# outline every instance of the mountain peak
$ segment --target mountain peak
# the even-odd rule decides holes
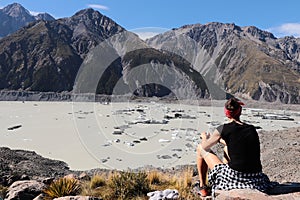
[[[23,15],[31,16],[30,12],[24,8],[21,4],[15,3],[11,4],[10,4],[2,9],[3,12],[8,15],[12,17],[19,17],[20,15],[24,16]]]
[[[40,14],[36,16],[34,16],[26,9],[20,4],[18,3],[14,3],[8,5],[2,9],[0,9],[0,38],[8,35],[27,25],[31,22],[38,20],[41,20],[50,21],[55,19],[50,15],[46,13]]]
[[[88,9],[84,9],[77,12],[71,17],[69,19],[73,21],[80,22],[88,23],[88,21],[93,20],[101,19],[103,16],[100,12],[96,11],[95,10],[91,8],[86,8]]]
[[[96,13],[101,15],[101,13],[97,11],[93,10],[95,9],[90,8],[86,8],[86,9],[81,10],[77,12],[76,12],[74,16],[90,15],[91,15]]]
[[[34,19],[38,20],[51,21],[56,19],[49,14],[47,13],[40,13],[34,17],[36,18]]]
[[[271,33],[260,29],[254,26],[245,26],[247,27],[243,27],[243,31],[248,33],[253,36],[258,38],[262,38],[264,41],[266,37],[267,38],[276,39],[276,37]]]
[[[115,22],[109,18],[103,15],[98,11],[95,11],[95,10],[91,8],[86,8],[88,9],[81,10],[76,13],[71,17],[66,19],[67,24],[74,29],[74,36],[80,35],[93,34],[100,35],[105,38],[109,35],[113,35],[113,34],[121,31],[125,29],[119,25]]]
[[[10,4],[3,8],[3,10],[17,9],[21,9],[19,8],[24,9],[25,9],[21,4],[17,3],[13,3],[11,4]]]

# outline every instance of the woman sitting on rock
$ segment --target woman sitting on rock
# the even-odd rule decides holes
[[[264,192],[272,186],[267,176],[262,171],[262,167],[260,159],[260,146],[258,134],[254,126],[245,123],[240,120],[240,116],[242,111],[242,105],[245,105],[236,98],[230,98],[225,104],[224,112],[229,121],[230,122],[219,126],[210,136],[205,133],[201,134],[202,141],[197,148],[197,166],[199,175],[198,192],[201,196],[207,196],[208,192],[206,184],[206,175],[209,167],[210,171],[208,175],[208,182],[213,190],[219,190],[242,189],[247,188],[260,190]],[[210,148],[218,142],[225,144],[226,153],[224,153],[228,159],[228,163],[220,160],[216,155],[211,152]]]

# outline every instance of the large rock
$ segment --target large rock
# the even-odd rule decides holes
[[[264,193],[254,190],[246,189],[248,190],[237,189],[236,190],[224,191],[219,192],[218,196],[214,199],[219,200],[247,200],[251,199],[256,200],[283,200],[281,199],[290,200],[295,200],[300,199],[300,192],[294,193],[285,194],[279,195],[268,195]]]
[[[67,196],[65,197],[56,198],[53,200],[103,200],[101,199],[96,197],[84,196]]]
[[[256,190],[246,189],[233,189],[235,190],[225,191],[217,191],[216,194],[217,195],[216,198],[218,200],[232,200],[236,199],[241,200],[251,199],[268,200],[272,199],[272,198],[265,194]]]
[[[256,200],[283,200],[281,199],[290,200],[295,200],[300,199],[300,183],[284,183],[286,184],[281,184],[276,187],[271,191],[269,195],[261,192],[257,190],[245,189],[236,189],[228,191],[219,191],[221,190],[216,191],[216,200],[237,200],[235,199],[242,200],[247,200],[251,199]]]
[[[12,184],[8,189],[8,192],[6,196],[5,200],[31,200],[33,199],[40,194],[45,187],[45,184],[42,183],[34,180],[28,180],[24,181],[17,181]]]

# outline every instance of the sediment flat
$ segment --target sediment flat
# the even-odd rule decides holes
[[[203,131],[210,131],[226,121],[221,104],[208,106],[187,105],[182,103],[151,102],[114,102],[106,103],[62,102],[20,101],[0,101],[0,146],[34,151],[45,157],[64,161],[74,170],[85,170],[95,168],[119,169],[136,168],[148,165],[165,168],[177,165],[195,164],[196,146],[200,141],[199,135]],[[245,107],[243,111],[242,120],[256,126],[259,133],[264,134],[265,131],[283,131],[293,127],[300,127],[300,112],[296,110],[278,110],[263,108],[255,108]],[[262,116],[278,116],[285,120],[266,119]],[[280,144],[274,143],[273,148]]]

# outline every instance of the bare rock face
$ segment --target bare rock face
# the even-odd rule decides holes
[[[46,186],[42,183],[34,180],[28,180],[26,181],[17,181],[12,184],[8,189],[8,192],[5,199],[8,200],[20,200],[18,199],[27,200],[31,200],[33,199],[40,194],[45,187]]]

